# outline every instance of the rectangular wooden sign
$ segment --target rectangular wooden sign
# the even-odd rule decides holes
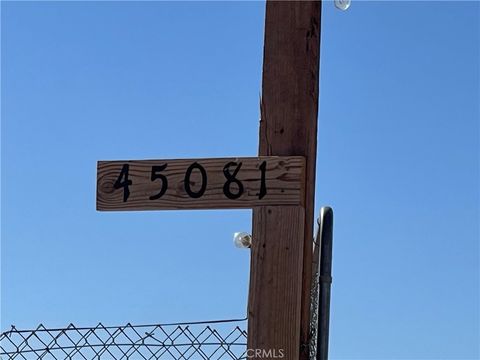
[[[287,157],[259,157],[156,160],[99,161],[97,165],[97,211],[199,209],[250,208],[257,206],[278,205],[303,205],[304,195],[305,159],[300,156],[289,156]]]

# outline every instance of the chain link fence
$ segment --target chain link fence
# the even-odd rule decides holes
[[[246,359],[247,342],[246,319],[234,319],[236,320],[145,325],[134,325],[128,324],[124,326],[112,327],[105,326],[100,323],[94,327],[77,327],[71,324],[65,328],[47,328],[41,324],[35,330],[18,330],[14,327],[0,335],[0,359],[40,359],[45,360],[56,359],[83,359],[87,360],[100,359],[151,359],[174,360],[180,359],[205,360],[233,360]]]
[[[71,324],[65,328],[47,328],[41,324],[34,330],[18,330],[13,326],[10,330],[0,334],[0,360],[14,359],[71,360],[81,359],[88,360],[106,359],[111,360],[129,359],[196,360],[234,360],[247,359],[247,319],[238,319],[197,322],[144,325],[131,325],[108,327],[100,323],[94,327],[77,327]],[[319,326],[320,315],[320,301],[321,283],[331,283],[330,267],[327,272],[328,279],[322,279],[319,263],[330,259],[331,268],[331,236],[333,216],[330,208],[322,208],[322,214],[313,245],[313,273],[310,296],[311,300],[310,317],[309,356],[311,360],[328,358],[328,318],[326,318],[326,333],[321,337]],[[330,252],[329,257],[322,260],[322,243],[329,239],[330,248],[325,248]],[[322,223],[325,212],[329,212],[330,218],[324,227],[331,232],[328,236],[323,233]],[[329,312],[329,308],[321,310]],[[329,292],[330,285],[326,288]]]

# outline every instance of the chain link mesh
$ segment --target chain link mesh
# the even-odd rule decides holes
[[[246,359],[247,342],[246,319],[240,320],[227,320],[204,322],[144,325],[128,325],[115,327],[106,327],[100,323],[94,327],[77,327],[72,324],[65,328],[53,329],[47,328],[41,324],[35,330],[17,330],[13,325],[11,330],[4,332],[0,335],[0,359],[40,359],[44,360],[57,359],[154,359],[170,360],[185,359],[203,360]]]
[[[314,271],[312,279],[312,285],[310,297],[311,301],[310,310],[310,333],[309,352],[309,356],[310,360],[317,360],[317,346],[319,314],[318,315],[319,306],[318,308],[319,296],[319,281],[318,270]]]
[[[319,329],[319,307],[320,275],[319,266],[321,254],[321,217],[317,221],[317,230],[313,240],[312,272],[312,280],[310,294],[310,322],[309,345],[309,360],[317,360],[317,354],[318,346],[317,342]]]

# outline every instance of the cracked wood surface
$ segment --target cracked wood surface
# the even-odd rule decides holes
[[[249,316],[248,333],[248,349],[283,349],[287,360],[308,359],[310,307],[310,292],[312,268],[312,249],[314,206],[319,73],[321,1],[268,1],[266,8],[261,110],[259,156],[304,156],[306,160],[305,199],[303,207],[258,207],[253,210],[253,237],[248,312]]]

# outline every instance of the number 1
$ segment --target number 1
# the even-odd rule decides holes
[[[261,172],[261,177],[260,192],[258,193],[259,199],[261,199],[267,194],[266,183],[266,161],[263,161],[259,168],[260,168]]]

